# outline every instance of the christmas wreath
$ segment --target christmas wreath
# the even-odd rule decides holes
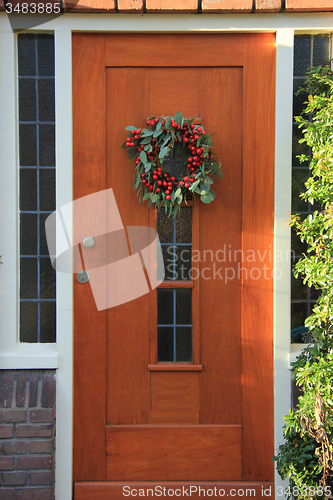
[[[201,201],[207,204],[214,200],[215,194],[212,188],[213,180],[211,176],[222,177],[221,166],[216,156],[212,151],[213,142],[210,135],[206,134],[202,126],[194,124],[194,119],[185,119],[179,111],[172,117],[152,117],[147,120],[147,128],[140,129],[134,126],[127,126],[127,138],[122,147],[127,149],[131,160],[135,160],[135,171],[133,181],[133,186],[142,202],[149,199],[149,206],[154,204],[158,210],[163,205],[168,216],[176,216],[181,207],[181,203],[186,200],[188,196],[200,195]],[[180,149],[179,153],[189,151],[184,162],[186,169],[185,175],[177,177],[163,167],[163,162],[173,148]]]

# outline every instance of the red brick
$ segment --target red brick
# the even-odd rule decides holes
[[[53,489],[51,488],[26,488],[24,489],[18,489],[17,492],[17,500],[51,500],[54,498],[53,495]]]
[[[55,408],[51,409],[38,409],[30,410],[30,421],[34,423],[49,422],[53,422],[55,418]]]
[[[286,0],[285,5],[285,12],[315,12],[333,11],[333,0]]]
[[[0,388],[0,407],[6,408],[10,408],[12,404],[13,395],[14,387],[14,379],[13,375],[7,372],[5,372],[2,376]]]
[[[115,12],[115,0],[78,0],[77,2],[74,0],[64,0],[63,4],[66,11],[69,12]]]
[[[37,406],[38,388],[38,373],[37,371],[33,371],[31,375],[29,386],[29,407],[32,407]]]
[[[16,406],[19,407],[24,407],[25,405],[26,386],[27,384],[27,372],[26,372],[22,370],[18,372],[18,377],[16,391]]]
[[[54,480],[54,477],[52,472],[32,472],[30,475],[30,481],[31,485],[52,485]]]
[[[3,443],[3,452],[5,455],[16,454],[25,454],[27,451],[27,442],[23,441],[8,441]]]
[[[252,0],[202,0],[202,13],[218,13],[222,12],[235,13],[246,13],[252,11]]]
[[[11,488],[1,488],[1,500],[14,500],[14,492],[15,490]]]
[[[17,468],[18,470],[23,469],[21,470],[36,469],[51,469],[53,466],[53,457],[37,457],[28,456],[24,457],[18,457],[17,460]]]
[[[281,9],[281,0],[255,0],[255,11],[258,12],[279,12]]]
[[[118,11],[122,13],[139,13],[143,12],[143,0],[118,0]]]
[[[0,439],[9,438],[13,437],[13,425],[0,425]]]
[[[14,423],[21,422],[26,422],[27,414],[26,410],[20,409],[6,409],[4,410],[3,411],[3,416],[4,422],[16,422]]]
[[[53,441],[30,441],[29,450],[30,454],[52,454],[54,449],[54,445]]]
[[[198,0],[146,0],[146,8],[147,12],[154,13],[160,13],[164,12],[173,13],[182,13],[197,12],[198,8]]]
[[[14,468],[14,458],[8,457],[0,457],[0,470],[13,470]]]
[[[29,425],[17,424],[16,429],[16,433],[17,437],[52,437],[54,432],[54,426],[49,424],[41,425]]]
[[[26,473],[22,472],[8,472],[3,474],[4,481],[4,485],[8,486],[21,485],[25,485],[26,483]]]
[[[42,393],[41,400],[41,406],[44,408],[50,408],[54,407],[55,403],[55,378],[54,374],[44,374],[43,379]]]

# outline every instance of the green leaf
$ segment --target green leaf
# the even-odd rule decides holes
[[[211,203],[212,200],[213,202],[213,194],[210,192],[206,193],[208,194],[201,195],[200,199],[201,199],[202,202],[207,204]]]
[[[145,201],[150,198],[151,194],[151,192],[147,192],[143,197],[142,201]]]
[[[160,122],[157,123],[156,130],[158,130],[162,128],[162,122],[158,121]]]
[[[159,157],[160,159],[165,157],[168,152],[169,148],[167,147],[165,147],[161,149],[159,155]]]
[[[213,142],[210,135],[206,134],[204,134],[200,137],[202,137],[203,143],[204,144],[208,146],[213,146]]]
[[[199,193],[203,195],[208,193],[210,189],[210,183],[208,182],[206,183],[202,182],[199,187],[200,190],[202,191]]]
[[[182,115],[180,112],[176,112],[174,116],[174,120],[176,121],[177,125],[182,125],[183,116]]]
[[[141,137],[151,137],[153,135],[153,131],[152,130],[144,129],[143,128],[143,133]]]
[[[136,130],[137,127],[133,126],[127,126],[126,128],[125,126],[125,130],[129,131]]]
[[[159,195],[155,193],[154,192],[151,196],[151,199],[154,204],[159,198]]]
[[[208,176],[206,178],[210,185],[211,184],[212,186],[213,182],[213,179]]]
[[[171,123],[171,117],[169,116],[167,116],[166,119],[164,126],[165,130],[170,130],[172,126]]]
[[[145,137],[142,141],[141,139],[141,144],[143,145],[150,144],[151,142],[151,136],[147,137]]]
[[[140,158],[143,164],[146,165],[146,164],[148,160],[147,161],[147,156],[145,152],[143,151],[141,151],[140,156]]]
[[[146,173],[149,172],[150,168],[151,170],[151,165],[148,161],[145,165],[145,171]]]
[[[160,129],[156,129],[153,134],[154,139],[155,138],[159,136],[164,132],[162,128],[158,128]],[[161,122],[158,123],[161,124]]]

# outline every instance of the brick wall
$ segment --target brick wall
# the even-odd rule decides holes
[[[54,462],[55,440],[55,370],[0,370],[0,472],[1,476],[0,495],[0,500],[54,500]]]

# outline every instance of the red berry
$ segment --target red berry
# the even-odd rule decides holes
[[[167,187],[167,182],[165,181],[163,181],[163,187]]]
[[[189,141],[190,140],[186,137],[184,137],[183,140],[183,142],[188,143]]]
[[[140,129],[136,129],[135,133],[136,131],[136,134],[140,134],[141,132],[141,130]]]
[[[195,140],[198,140],[199,138],[198,134],[197,136],[196,134],[194,137]]]
[[[160,192],[160,188],[157,188],[156,191],[156,193],[159,193]]]
[[[184,180],[186,183],[189,179],[189,178],[187,175],[185,178],[184,176]]]
[[[198,132],[202,132],[202,128],[200,127],[198,127],[197,130]]]
[[[142,177],[144,179],[145,177],[145,173],[142,173],[141,175],[141,179]]]
[[[171,200],[171,196],[169,195],[167,195],[166,198],[166,200]]]
[[[157,175],[153,175],[153,179],[156,180],[158,179],[158,176]]]
[[[189,163],[193,162],[193,158],[191,157],[189,157],[188,160]]]
[[[166,178],[169,176],[165,173],[163,173],[163,177]]]
[[[154,185],[150,185],[149,189],[152,191],[154,187],[152,186]]]
[[[180,181],[180,185],[183,186],[184,186],[184,181]]]
[[[162,185],[162,181],[160,179],[157,183],[158,186],[161,186]]]
[[[189,188],[190,184],[189,183],[185,183],[185,188]]]
[[[187,166],[188,169],[191,168],[191,163],[188,163]]]
[[[130,145],[130,147],[134,147],[135,143],[134,145],[134,142],[131,142]]]
[[[191,125],[190,123],[190,128],[193,130],[195,127],[193,123]]]
[[[196,161],[200,161],[199,160],[198,156],[194,156],[193,159],[193,161],[198,162]]]
[[[134,137],[135,140],[138,140],[139,138],[138,134],[137,136],[136,134]]]
[[[131,131],[132,135],[135,135],[137,133],[135,132],[137,131],[133,130]]]
[[[166,195],[169,195],[170,193],[169,189],[168,191],[167,189],[165,192]]]
[[[191,178],[190,181],[192,184],[194,182],[194,178]]]

